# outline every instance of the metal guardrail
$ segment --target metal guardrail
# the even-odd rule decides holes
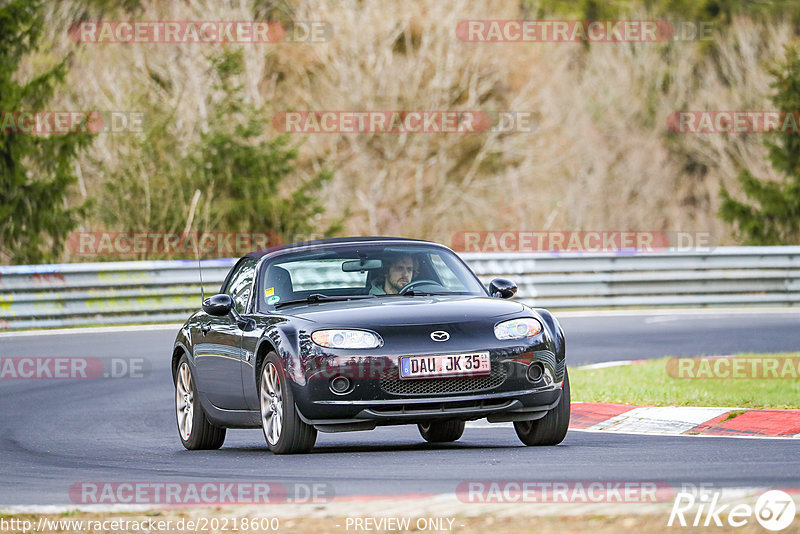
[[[0,329],[40,328],[97,324],[119,324],[143,322],[182,322],[200,304],[200,286],[197,261],[158,261],[118,262],[0,267]],[[213,293],[218,289],[235,260],[231,259],[203,260],[203,285]]]
[[[800,247],[720,247],[708,252],[673,252],[626,254],[601,253],[597,254],[564,253],[554,254],[461,254],[482,280],[487,282],[495,276],[510,278],[518,284],[520,298],[539,307],[556,309],[583,308],[780,305],[795,305],[800,303]]]
[[[555,253],[466,253],[460,254],[485,284],[495,277],[510,278],[519,285],[518,298],[535,306],[556,309],[699,306],[794,305],[800,304],[800,247],[721,247],[709,252],[671,252],[630,254],[565,252]],[[180,322],[199,307],[200,291],[197,262],[186,260],[71,264],[26,266],[0,266],[0,329],[40,328],[96,324],[116,324],[150,322]],[[217,290],[235,259],[203,260],[203,279],[207,293]]]

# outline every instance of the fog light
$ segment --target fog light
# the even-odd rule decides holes
[[[527,372],[527,378],[532,382],[536,382],[540,381],[543,375],[545,370],[543,365],[539,362],[534,362],[529,365]]]
[[[330,390],[335,394],[341,395],[346,393],[350,390],[351,386],[351,381],[346,377],[342,376],[338,376],[331,379],[330,384]]]

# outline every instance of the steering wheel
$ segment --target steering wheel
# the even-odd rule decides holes
[[[424,284],[435,285],[444,288],[444,286],[438,282],[431,280],[416,280],[418,281],[413,281],[406,285],[398,291],[398,294],[403,295],[414,288]]]

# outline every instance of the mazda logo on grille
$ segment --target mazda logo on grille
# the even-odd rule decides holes
[[[450,337],[449,333],[445,331],[433,331],[435,332],[431,332],[430,336],[432,340],[438,342],[442,342],[447,341]]]

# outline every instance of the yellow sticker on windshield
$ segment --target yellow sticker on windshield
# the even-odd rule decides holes
[[[274,287],[271,287],[264,290],[265,297],[267,297],[267,298],[274,294]]]

